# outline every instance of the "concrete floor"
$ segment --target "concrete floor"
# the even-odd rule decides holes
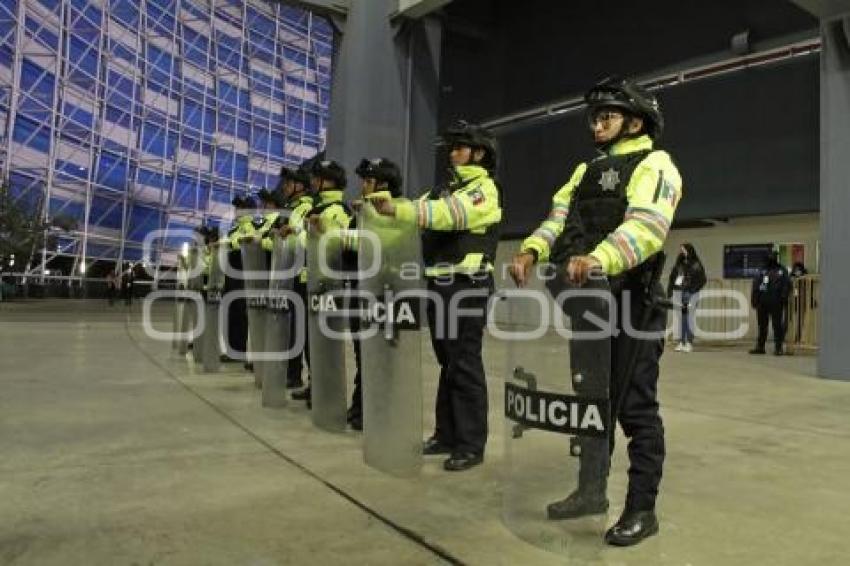
[[[303,406],[296,404],[279,410],[261,409],[252,378],[239,370],[213,376],[197,374],[165,344],[149,341],[140,328],[138,306],[128,318],[122,306],[109,309],[100,302],[43,301],[0,305],[0,564],[130,564],[466,564],[757,565],[845,564],[850,553],[850,384],[815,379],[813,357],[753,357],[729,348],[684,355],[669,351],[663,358],[662,398],[669,453],[659,506],[661,534],[632,549],[606,548],[594,538],[576,549],[573,560],[535,548],[513,535],[501,522],[501,466],[503,458],[501,408],[504,348],[493,340],[486,343],[491,400],[491,435],[485,465],[459,475],[442,472],[439,459],[427,461],[420,477],[409,481],[387,477],[363,465],[358,434],[331,434],[315,431]],[[621,508],[626,462],[622,440],[618,445],[611,482],[612,522]],[[431,430],[435,367],[430,351],[426,359],[426,432]]]

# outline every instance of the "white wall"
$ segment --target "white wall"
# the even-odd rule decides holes
[[[802,214],[764,217],[740,218],[709,228],[675,230],[670,233],[665,249],[669,257],[662,283],[666,286],[668,274],[682,242],[692,242],[705,265],[708,279],[721,279],[723,270],[723,246],[727,244],[777,243],[800,242],[806,245],[806,264],[811,274],[816,272],[815,250],[819,234],[819,218],[817,214]],[[521,240],[501,241],[497,252],[496,281],[497,289],[515,289],[514,285],[506,275],[507,271],[505,266],[509,264],[512,256],[519,248]],[[500,305],[496,311],[496,320],[506,323],[510,317],[512,323],[533,324],[539,320],[539,314],[531,308],[531,303],[523,302],[521,308],[515,307],[509,318],[506,308]],[[747,280],[731,280],[709,284],[711,288],[720,288],[740,291],[748,299],[751,282]],[[701,328],[714,331],[738,327],[738,319],[707,321],[701,322]],[[756,333],[755,313],[749,312],[749,329],[741,339],[752,340]],[[550,301],[541,282],[533,279],[528,287],[542,291],[547,297],[549,313],[557,312]],[[706,308],[719,308],[720,303],[705,303]]]
[[[820,226],[818,214],[797,214],[734,219],[711,228],[704,228],[673,230],[669,235],[665,249],[668,255],[668,269],[672,264],[681,244],[685,242],[692,242],[704,264],[709,278],[722,278],[723,270],[723,245],[730,244],[784,243],[797,242],[805,244],[805,264],[810,273],[817,273],[816,251]]]

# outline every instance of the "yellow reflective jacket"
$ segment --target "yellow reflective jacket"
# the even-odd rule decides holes
[[[299,234],[304,228],[304,221],[306,216],[313,207],[314,203],[313,198],[308,195],[301,195],[289,203],[284,209],[290,212],[286,219],[286,224],[293,228],[295,234]],[[274,223],[283,213],[279,211],[275,211],[275,216],[268,225],[263,228],[264,234],[262,242],[263,249],[267,251],[272,251],[274,247],[274,240],[271,228]]]
[[[221,238],[225,244],[229,245],[231,249],[236,250],[240,249],[240,239],[244,236],[254,235],[256,231],[252,223],[252,217],[249,215],[241,215],[234,220],[235,224],[228,233],[225,238]]]
[[[305,218],[311,216],[319,210],[319,219],[324,232],[330,232],[332,233],[347,229],[351,221],[351,217],[343,205],[343,200],[344,192],[341,190],[323,190],[318,193],[314,200],[314,205],[307,213]],[[306,230],[302,230],[298,235],[299,239],[299,244],[306,248]],[[307,269],[305,268],[300,275],[302,283],[307,280]]]
[[[477,235],[484,235],[490,227],[501,222],[502,212],[499,191],[494,181],[483,167],[476,165],[455,166],[458,180],[462,187],[440,198],[431,198],[431,190],[415,201],[401,204],[397,207],[396,216],[402,222],[415,222],[421,229],[442,232],[470,233]],[[426,266],[425,274],[431,277],[453,273],[474,274],[483,270],[492,271],[493,265],[485,260],[484,250],[476,250],[469,253],[457,264]]]
[[[362,228],[358,226],[358,230],[350,230],[345,233],[342,240],[343,249],[351,251],[356,251],[359,247],[359,229]],[[363,200],[367,202],[374,199],[389,200],[397,204],[401,202],[407,202],[407,199],[399,198],[393,198],[391,194],[388,190],[383,190],[381,191],[376,191],[364,196]]]
[[[682,197],[682,179],[669,154],[660,149],[648,154],[636,167],[625,190],[628,206],[624,219],[620,226],[589,253],[600,262],[606,274],[614,276],[632,268],[662,249],[676,209]],[[582,162],[574,171],[569,180],[554,196],[549,216],[521,245],[521,250],[526,252],[535,251],[539,262],[547,261],[554,243],[563,230],[568,216],[573,191],[581,182],[588,165]],[[621,140],[610,148],[609,155],[620,155],[653,149],[653,141],[645,135],[637,138]]]

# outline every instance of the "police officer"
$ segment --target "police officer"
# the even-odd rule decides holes
[[[220,238],[220,232],[217,226],[203,225],[196,229],[203,239],[204,244],[201,250],[201,254],[200,258],[202,269],[202,287],[205,296],[208,287],[212,260],[212,256]]]
[[[786,326],[785,321],[786,309],[792,285],[787,268],[780,264],[778,252],[771,252],[767,264],[754,279],[752,284],[751,301],[752,307],[757,311],[758,327],[757,346],[748,353],[753,354],[765,354],[765,347],[768,329],[768,321],[772,322],[774,342],[774,355],[783,355],[783,345]]]
[[[355,171],[361,181],[361,199],[366,200],[386,200],[399,199],[402,195],[401,191],[402,179],[400,169],[395,163],[385,158],[364,159],[360,163]],[[351,405],[348,411],[347,419],[353,430],[362,430],[362,395],[361,348],[359,339],[354,339],[354,345],[356,369]],[[344,240],[344,248],[350,252],[356,252],[359,244],[355,231],[350,233],[353,234]],[[359,318],[352,318],[350,322],[350,330],[355,333],[360,330]],[[357,269],[357,256],[353,255],[353,269]],[[356,227],[356,216],[350,226],[353,231]],[[356,284],[356,280],[352,280],[352,286]]]
[[[312,162],[310,172],[311,185],[315,193],[313,206],[307,214],[307,222],[315,229],[321,232],[338,229],[343,230],[348,228],[351,218],[351,211],[343,199],[346,182],[346,172],[340,164],[332,160],[322,159]],[[306,388],[293,394],[292,399],[307,401],[308,408],[311,404],[311,389],[309,384]],[[305,355],[309,365],[309,340],[305,340]],[[306,231],[302,231],[299,235],[306,248]]]
[[[240,243],[243,237],[253,236],[254,232],[252,221],[252,214],[257,205],[252,197],[237,196],[233,199],[232,203],[235,208],[235,215],[234,224],[220,243],[228,248],[227,260],[234,273],[225,275],[224,294],[244,289],[244,282],[241,276],[242,262]],[[239,298],[229,303],[227,314],[228,338],[228,347],[231,351],[243,353],[247,352],[247,304],[245,298]],[[235,361],[225,353],[221,355],[222,362],[231,362]]]
[[[443,467],[448,471],[466,470],[482,462],[488,433],[487,423],[488,407],[486,382],[482,358],[482,340],[489,298],[493,289],[492,273],[502,216],[500,191],[493,176],[497,167],[497,147],[493,135],[483,127],[460,121],[442,134],[441,141],[449,150],[451,180],[447,186],[434,188],[413,203],[395,204],[388,200],[376,200],[376,210],[382,214],[395,217],[402,222],[417,223],[422,230],[423,259],[429,291],[440,297],[441,301],[429,301],[428,316],[433,346],[441,369],[436,405],[436,427],[434,433],[422,446],[425,455],[450,454]],[[463,309],[461,317],[450,308]],[[456,306],[452,301],[453,297],[460,297]]]
[[[668,153],[653,148],[663,130],[663,118],[655,97],[631,81],[611,77],[599,83],[585,95],[590,124],[599,156],[575,169],[567,183],[555,194],[549,216],[530,237],[524,241],[511,266],[511,275],[519,286],[525,285],[532,263],[545,262],[566,267],[565,274],[573,284],[584,284],[592,270],[604,272],[609,278],[619,312],[620,333],[611,339],[613,407],[621,406],[617,418],[629,442],[629,485],[623,514],[604,537],[610,545],[632,545],[657,532],[658,524],[654,511],[665,453],[664,434],[656,392],[663,340],[638,340],[622,329],[623,301],[629,300],[633,328],[644,322],[638,330],[663,332],[666,321],[665,310],[654,307],[653,296],[662,294],[660,282],[647,283],[647,274],[653,272],[682,193],[682,180]],[[607,482],[610,459],[597,445],[595,450],[582,450],[577,491],[547,507],[549,519],[570,519],[608,511]],[[613,429],[610,440],[613,451]]]
[[[315,204],[310,189],[310,177],[308,172],[302,167],[295,168],[283,167],[280,174],[280,179],[277,192],[283,197],[284,201],[283,209],[289,212],[289,216],[278,229],[282,237],[300,234],[304,229],[305,218]],[[287,388],[303,388],[302,374],[306,356],[303,350],[289,360],[287,366]],[[289,345],[288,350],[292,348],[298,334],[307,336],[307,321],[306,317],[299,318],[293,315],[290,319]],[[306,276],[306,270],[303,266],[293,281],[293,291],[298,294],[303,305],[307,305]]]

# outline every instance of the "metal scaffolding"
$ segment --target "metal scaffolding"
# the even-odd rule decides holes
[[[73,257],[72,275],[80,276],[97,260],[172,263],[181,241],[166,235],[149,257],[143,257],[143,238],[153,230],[190,230],[200,224],[227,225],[232,197],[275,184],[281,165],[298,163],[324,147],[330,93],[333,32],[328,20],[295,6],[251,0],[0,0],[0,171],[16,200],[39,212],[47,226],[60,218],[73,229],[58,231],[27,269],[30,274],[44,274],[56,257]]]

